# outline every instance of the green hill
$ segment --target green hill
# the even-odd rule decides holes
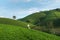
[[[60,40],[60,37],[59,37],[55,35],[49,34],[42,32],[34,30],[30,30],[19,26],[8,25],[4,24],[0,24],[0,40]]]
[[[0,24],[12,25],[19,26],[27,28],[27,24],[29,23],[24,22],[11,19],[7,18],[0,18]],[[32,27],[36,26],[31,24],[30,23],[31,27]]]
[[[52,21],[58,19],[60,19],[60,9],[56,9],[52,10],[46,11],[37,12],[27,16],[28,17],[21,18],[23,19],[17,19],[19,20],[30,23],[34,24],[38,26],[42,24],[42,22]]]
[[[59,8],[58,9],[50,10],[49,11],[40,11],[40,12],[37,12],[30,15],[21,19],[17,19],[21,21],[22,21],[33,24],[39,27],[35,27],[35,29],[37,29],[37,30],[42,30],[42,31],[50,32],[50,33],[53,32],[53,33],[56,32],[55,30],[57,30],[58,28],[60,28],[60,9]],[[60,30],[57,31],[59,35],[60,34]],[[56,28],[57,28],[57,29]],[[56,34],[57,34],[57,33]]]

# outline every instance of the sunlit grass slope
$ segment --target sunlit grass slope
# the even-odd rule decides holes
[[[60,40],[60,37],[53,35],[42,32],[41,32],[34,30],[29,30],[29,29],[18,26],[9,25],[1,24],[0,25],[0,40]]]
[[[0,24],[12,25],[24,27],[27,27],[28,23],[15,20],[7,18],[0,18]],[[31,26],[29,27],[33,27],[35,25],[30,24]]]

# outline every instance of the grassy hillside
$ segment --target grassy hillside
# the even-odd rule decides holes
[[[60,9],[56,9],[52,10],[46,11],[37,12],[27,16],[27,17],[21,19],[17,19],[23,21],[37,25],[37,26],[42,25],[42,23],[49,21],[53,21],[57,19],[60,19]]]
[[[15,26],[11,25],[0,24],[0,40],[60,40],[60,37],[50,34],[48,34],[46,33],[33,30],[28,30],[30,29],[23,28],[19,26]]]
[[[37,12],[32,14],[24,18],[21,19],[17,19],[21,21],[28,22],[28,23],[31,23],[40,27],[35,27],[35,29],[37,29],[37,30],[42,30],[42,31],[50,32],[53,31],[53,32],[56,32],[54,30],[56,29],[56,30],[60,28],[60,9],[49,10],[49,11],[41,11],[41,12]],[[58,34],[60,34],[60,29]],[[57,28],[57,29],[56,28]]]
[[[27,24],[29,23],[24,22],[11,19],[7,18],[0,18],[0,24],[12,25],[18,26],[25,27],[27,28]],[[31,26],[29,27],[34,27],[34,25],[30,24]]]

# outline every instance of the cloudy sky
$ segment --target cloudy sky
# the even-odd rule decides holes
[[[22,18],[26,16],[35,12],[37,12],[43,10],[47,10],[51,9],[60,8],[60,0],[0,0],[0,17],[3,17],[12,18],[13,15],[17,16],[17,18]]]

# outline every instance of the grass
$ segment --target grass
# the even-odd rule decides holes
[[[24,22],[11,19],[7,18],[0,18],[0,24],[12,25],[19,26],[27,28],[28,23]],[[34,27],[35,25],[30,24],[30,27]]]
[[[29,29],[18,26],[8,25],[4,24],[0,24],[0,40],[60,40],[60,37],[59,37],[55,35],[49,34],[42,32],[34,30],[29,30]]]

